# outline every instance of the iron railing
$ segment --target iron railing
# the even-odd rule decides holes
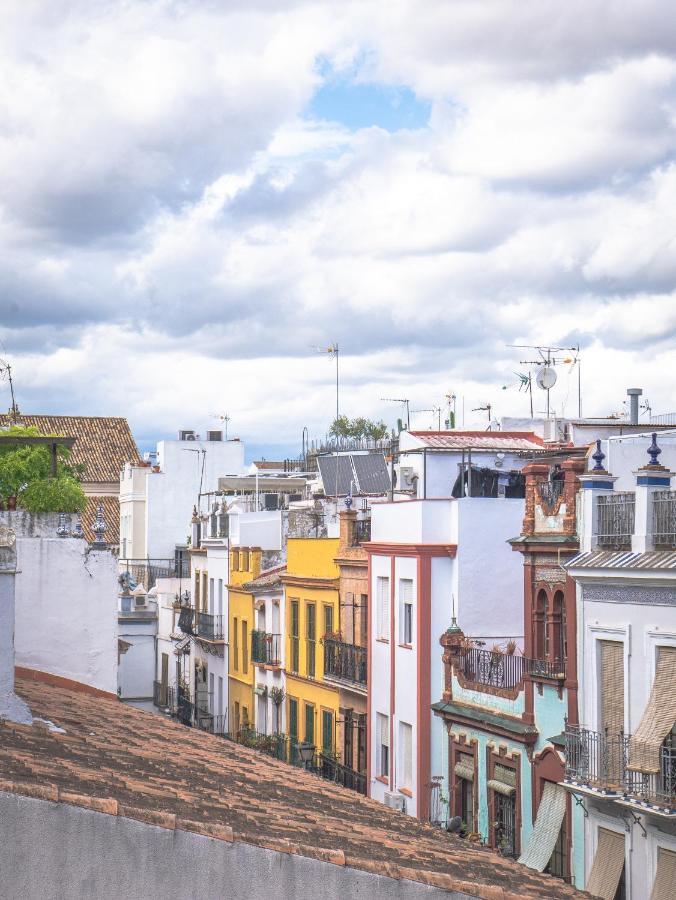
[[[180,610],[178,621],[178,628],[185,634],[195,634],[195,627],[194,623],[195,611],[191,606],[182,606]]]
[[[324,675],[358,684],[367,685],[367,649],[362,647],[331,638],[324,638]]]
[[[630,548],[635,522],[635,494],[631,492],[619,492],[597,497],[597,540],[598,546],[615,549],[623,549]]]
[[[167,708],[169,705],[169,689],[168,685],[160,681],[153,681],[153,704],[159,708]]]
[[[225,734],[228,738],[238,743],[285,762],[294,762],[295,756],[293,750],[294,744],[288,735],[280,733],[265,734],[257,731],[250,727],[246,727],[232,734]]]
[[[281,666],[282,635],[278,634],[272,634],[258,630],[251,631],[251,658],[254,663],[262,665]]]
[[[676,491],[665,490],[653,492],[653,521],[652,525],[653,535],[653,542],[657,548],[676,548]]]
[[[659,755],[659,772],[645,773],[630,768],[632,753],[641,753],[643,745],[631,740],[630,735],[605,733],[591,731],[581,726],[567,725],[565,733],[565,780],[587,786],[603,792],[613,794],[676,812],[676,740],[670,735],[662,746]]]
[[[209,640],[223,640],[224,634],[224,615],[213,615],[203,612],[197,612],[195,634],[199,637]]]
[[[370,541],[371,537],[371,518],[365,518],[363,519],[359,519],[354,522],[354,527],[352,537],[352,545],[357,546],[364,542]]]
[[[128,559],[122,558],[119,562],[123,572],[128,572],[137,585],[142,583],[148,591],[155,585],[158,578],[190,578],[190,562],[189,558],[169,559]]]
[[[563,493],[565,482],[561,479],[539,482],[537,486],[539,495],[542,502],[546,507],[552,508],[556,506],[560,497]]]
[[[226,715],[214,715],[205,711],[197,710],[195,716],[195,723],[198,729],[213,734],[223,736],[226,734]]]
[[[565,664],[559,661],[543,660],[477,648],[468,648],[460,651],[458,671],[466,680],[475,684],[506,689],[514,688],[521,684],[525,675],[536,677],[559,679],[565,676]]]
[[[432,776],[429,788],[430,792],[429,823],[438,827],[443,827],[446,823],[447,815],[446,813],[447,807],[442,801],[442,792],[443,776]]]
[[[366,796],[366,774],[358,772],[344,765],[330,755],[322,752],[316,752],[312,762],[308,767],[310,771],[325,779],[362,794]]]

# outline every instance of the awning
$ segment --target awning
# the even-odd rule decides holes
[[[657,870],[652,892],[650,896],[650,900],[672,900],[674,893],[674,886],[676,883],[676,852],[668,850],[658,846],[657,855]]]
[[[599,827],[597,847],[593,863],[585,890],[591,894],[604,900],[613,900],[620,880],[625,860],[625,841],[624,834]]]
[[[518,861],[527,866],[540,872],[544,871],[553,853],[560,832],[566,809],[566,790],[560,785],[555,783],[547,782],[544,786],[534,827],[525,849]]]
[[[470,781],[474,781],[474,766],[470,763],[463,760],[456,762],[454,769],[455,776]]]
[[[516,787],[516,772],[508,767],[497,764],[494,766],[493,778],[487,782],[488,788],[497,792],[505,796],[510,796],[515,793]]]
[[[660,773],[660,754],[662,743],[676,721],[676,647],[662,647],[659,651],[655,677],[649,699],[640,723],[630,740],[628,768],[648,773]]]

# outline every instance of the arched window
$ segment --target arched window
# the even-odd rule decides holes
[[[553,624],[552,647],[553,659],[558,661],[563,664],[566,660],[567,652],[566,629],[565,599],[563,591],[557,590],[554,596],[553,603]]]
[[[548,643],[547,616],[548,618],[548,598],[547,593],[544,589],[540,589],[537,595],[534,622],[534,645],[535,655],[537,659],[543,659],[547,658],[549,648]]]

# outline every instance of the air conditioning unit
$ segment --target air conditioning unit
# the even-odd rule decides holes
[[[396,489],[399,491],[411,491],[415,489],[415,483],[417,479],[413,466],[395,465]]]
[[[403,795],[394,792],[386,791],[384,797],[385,805],[392,809],[404,812],[406,811],[405,798]]]
[[[179,430],[179,440],[184,441],[192,441],[196,440],[196,436],[194,430]]]
[[[223,432],[220,430],[209,430],[207,433],[207,441],[223,441]]]
[[[140,595],[135,597],[135,608],[139,609],[140,608],[147,608],[147,595]]]
[[[568,438],[568,427],[566,422],[555,417],[544,420],[543,439],[545,443],[552,443],[567,442]]]

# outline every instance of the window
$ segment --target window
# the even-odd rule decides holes
[[[333,715],[331,711],[322,710],[322,752],[328,755],[333,753],[334,734],[333,733]]]
[[[298,701],[293,698],[288,698],[288,705],[289,727],[289,736],[296,742],[298,738]]]
[[[348,768],[353,768],[353,735],[354,731],[353,722],[353,713],[351,709],[347,709],[344,714],[343,733],[343,764]]]
[[[239,646],[238,619],[235,617],[233,621],[233,668],[236,672],[239,667]]]
[[[240,558],[239,562],[240,566],[240,570],[246,572],[249,570],[249,550],[240,550]]]
[[[305,742],[314,745],[314,740],[315,736],[314,731],[314,722],[315,710],[314,705],[307,703],[305,705]]]
[[[367,731],[366,714],[360,714],[357,723],[357,770],[360,772],[365,772],[367,767],[367,740],[366,742]]]
[[[193,606],[197,612],[200,608],[200,596],[201,574],[199,570],[195,570],[194,577],[194,591]]]
[[[208,594],[208,572],[204,571],[202,575],[201,607],[203,612],[207,612],[209,599]]]
[[[534,642],[535,658],[544,660],[547,656],[547,629],[548,599],[546,591],[542,589],[537,593],[534,626]]]
[[[234,706],[234,728],[236,735],[240,730],[240,705],[238,701],[235,701]]]
[[[624,663],[623,642],[603,640],[599,642],[601,655],[600,666],[600,729],[601,733],[607,731],[608,736],[615,736],[624,731]]]
[[[242,621],[241,625],[242,631],[242,670],[244,674],[248,674],[248,624],[246,621]]]
[[[516,807],[514,794],[507,796],[500,793],[494,792],[495,818],[495,833],[496,849],[504,856],[512,858],[516,856]]]
[[[400,579],[399,584],[399,613],[400,617],[399,626],[400,631],[399,638],[401,644],[410,645],[413,643],[413,581],[410,579]]]
[[[217,713],[219,716],[223,716],[223,677],[218,675],[218,684],[217,707]]]
[[[214,687],[215,681],[213,673],[209,673],[209,690],[208,703],[209,713],[213,715],[215,711],[214,708]]]
[[[290,605],[291,628],[290,643],[291,641],[290,664],[290,668],[292,672],[298,673],[299,669],[299,600],[291,600]]]
[[[316,624],[316,609],[314,603],[306,603],[306,673],[308,677],[315,677]]]
[[[563,591],[557,590],[554,595],[553,602],[553,633],[552,648],[554,660],[562,664],[566,661],[567,649],[565,629],[565,600]]]
[[[404,722],[399,722],[399,786],[410,790],[412,787],[412,726]]]
[[[263,734],[267,734],[267,696],[257,696],[257,716],[256,727],[259,732]]]
[[[473,781],[467,780],[462,778],[458,780],[460,797],[460,816],[465,825],[467,831],[474,831],[474,798]]]
[[[214,583],[214,579],[210,577],[209,582],[209,613],[213,615],[214,613],[214,602],[215,598]]]
[[[367,646],[368,642],[368,594],[361,594],[360,603],[360,618],[361,646]]]
[[[232,550],[230,556],[231,557],[230,561],[231,571],[238,571],[239,565],[239,554],[237,550]]]
[[[324,634],[332,634],[334,630],[333,621],[333,607],[330,605],[324,605]]]
[[[389,779],[389,717],[378,712],[376,715],[376,751],[377,753],[376,766],[377,775],[382,778]]]
[[[389,638],[389,625],[390,579],[387,577],[378,576],[376,586],[376,600],[377,606],[376,610],[377,622],[376,634],[378,639],[387,641]]]
[[[218,578],[217,608],[217,612],[218,616],[223,616],[223,580]]]

